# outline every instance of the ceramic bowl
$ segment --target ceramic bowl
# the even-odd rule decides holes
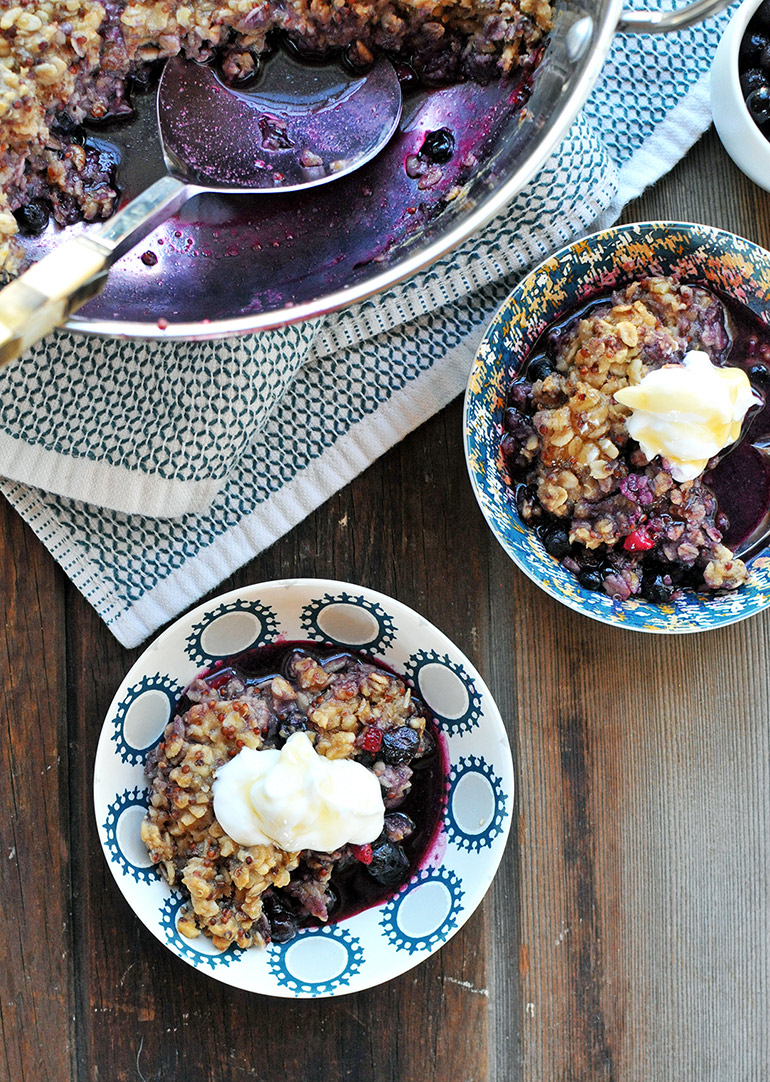
[[[738,57],[740,45],[750,21],[760,6],[761,0],[745,0],[731,19],[718,47],[712,68],[711,81],[711,108],[716,129],[725,148],[738,167],[759,186],[770,192],[770,141],[764,136],[751,117],[740,86]]]
[[[608,624],[645,632],[684,633],[713,629],[749,617],[770,604],[770,560],[763,553],[750,561],[751,581],[733,593],[718,597],[686,591],[682,600],[658,605],[634,598],[621,602],[582,587],[574,576],[544,549],[536,533],[521,522],[506,475],[500,445],[507,388],[539,335],[550,324],[584,304],[641,275],[680,273],[685,282],[700,283],[737,300],[770,323],[770,253],[749,241],[711,227],[692,224],[657,222],[620,226],[583,239],[549,257],[518,284],[491,321],[473,364],[465,397],[464,428],[465,451],[471,482],[481,509],[494,535],[517,566],[546,592],[575,611]]]
[[[358,991],[395,977],[429,957],[463,925],[485,895],[502,856],[511,822],[514,782],[510,749],[501,717],[485,685],[466,657],[430,622],[397,601],[363,587],[325,580],[284,580],[236,590],[196,608],[163,633],[140,657],[118,690],[108,712],[97,749],[94,783],[96,820],[104,853],[119,887],[135,914],[168,949],[189,965],[231,986],[272,996],[292,998],[328,997]],[[280,639],[323,642],[352,648],[381,661],[408,678],[435,718],[448,765],[447,796],[440,832],[418,872],[386,902],[339,923],[303,930],[289,943],[220,951],[207,938],[185,939],[176,927],[183,896],[159,879],[139,835],[149,795],[142,767],[148,752],[159,739],[180,694],[195,676],[218,660]]]

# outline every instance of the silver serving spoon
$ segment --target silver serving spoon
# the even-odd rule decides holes
[[[204,192],[244,193],[290,191],[327,183],[364,165],[384,147],[396,129],[401,115],[401,89],[392,64],[382,57],[365,75],[347,74],[338,64],[307,65],[281,51],[268,61],[253,90],[227,87],[213,69],[177,58],[167,61],[159,84],[157,102],[158,126],[167,173],[97,230],[65,241],[0,292],[0,363],[11,360],[65,320],[69,314],[103,289],[110,266],[189,199]]]

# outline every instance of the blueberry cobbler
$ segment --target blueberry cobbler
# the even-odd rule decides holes
[[[18,269],[20,250],[13,238],[18,230],[34,233],[44,229],[51,215],[59,225],[109,217],[118,197],[115,160],[85,136],[81,124],[130,116],[132,94],[150,79],[157,62],[179,53],[202,63],[216,57],[225,78],[237,82],[252,76],[262,55],[282,36],[314,58],[343,52],[354,68],[370,64],[376,51],[387,51],[395,60],[404,84],[434,85],[466,78],[485,80],[532,64],[552,23],[550,0],[337,0],[190,0],[187,4],[160,0],[0,0],[0,279]]]
[[[192,938],[203,932],[220,948],[287,941],[303,925],[342,919],[388,898],[419,866],[437,833],[445,799],[445,767],[433,723],[403,678],[354,654],[311,644],[283,644],[252,651],[221,663],[188,686],[158,746],[149,754],[145,769],[152,789],[141,836],[163,879],[187,896],[178,926],[181,933]]]
[[[742,306],[722,300],[709,290],[666,277],[652,277],[631,283],[547,329],[509,389],[501,449],[521,519],[536,530],[545,548],[576,576],[582,586],[622,601],[637,595],[656,603],[678,598],[685,587],[720,593],[738,589],[748,578],[747,565],[734,553],[751,554],[751,544],[766,537],[770,512],[770,474],[766,449],[769,435],[770,337],[767,327]]]

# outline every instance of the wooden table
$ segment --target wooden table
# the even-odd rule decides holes
[[[25,524],[4,504],[1,574],[6,621],[0,759],[0,885],[5,927],[0,958],[1,1078],[10,1082],[245,1081],[272,1082],[669,1082],[754,1082],[770,1073],[770,941],[767,934],[770,845],[770,612],[724,630],[680,639],[635,635],[584,619],[551,600],[513,567],[483,523],[466,476],[461,443],[461,403],[457,401],[397,447],[282,540],[223,584],[222,588],[292,575],[338,577],[375,587],[420,610],[459,644],[487,678],[509,729],[518,776],[517,826],[493,889],[463,930],[431,960],[385,986],[333,1001],[284,1002],[231,990],[178,961],[134,918],[113,881],[97,842],[90,790],[94,752],[106,706],[138,651],[122,650]],[[711,131],[672,173],[624,213],[625,221],[661,218],[709,222],[770,245],[770,199],[733,168]]]

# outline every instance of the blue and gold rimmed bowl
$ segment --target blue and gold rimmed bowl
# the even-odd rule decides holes
[[[549,325],[640,276],[678,274],[684,282],[703,285],[742,304],[770,324],[770,253],[752,242],[709,226],[685,223],[655,222],[620,226],[592,235],[563,249],[539,265],[519,283],[492,319],[473,363],[465,397],[464,424],[465,455],[472,485],[482,512],[494,535],[517,566],[547,593],[575,611],[611,625],[647,632],[682,633],[711,630],[752,616],[770,605],[770,558],[763,552],[749,561],[750,581],[734,592],[720,597],[687,591],[675,602],[656,604],[634,598],[622,602],[582,587],[574,575],[548,554],[534,531],[520,519],[500,448],[507,390],[540,335]]]
[[[321,998],[356,992],[398,976],[432,955],[466,922],[489,888],[504,851],[513,812],[514,779],[510,748],[499,712],[480,676],[459,649],[426,619],[397,601],[364,587],[334,581],[303,579],[272,582],[239,589],[201,605],[177,621],[151,644],[127,675],[109,708],[97,749],[94,776],[95,815],[103,851],[122,894],[141,921],[170,950],[190,966],[236,988],[286,998]],[[198,673],[227,658],[281,641],[323,643],[348,648],[381,662],[408,680],[433,716],[444,760],[446,797],[440,823],[420,867],[385,901],[337,923],[302,929],[292,941],[262,947],[217,949],[208,937],[185,938],[177,924],[185,898],[159,878],[139,834],[149,795],[143,766],[148,753],[158,742],[183,690]]]

